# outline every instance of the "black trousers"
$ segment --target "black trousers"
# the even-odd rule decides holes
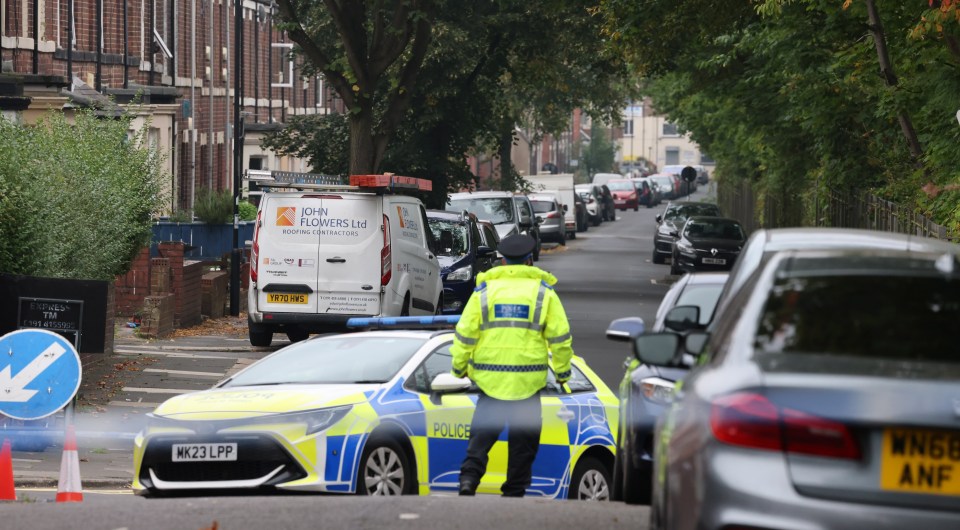
[[[488,454],[504,429],[508,427],[508,463],[506,479],[501,488],[503,496],[522,497],[532,480],[532,466],[538,450],[542,423],[540,397],[538,393],[526,399],[513,401],[495,399],[481,392],[478,399],[471,426],[470,437],[465,458],[461,467],[460,480],[468,479],[477,484],[486,471],[488,460]]]

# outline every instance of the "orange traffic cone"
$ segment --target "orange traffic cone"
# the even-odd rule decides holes
[[[79,459],[77,448],[75,431],[73,425],[67,426],[61,465],[56,502],[81,502],[83,499],[81,482],[80,478]]]
[[[0,450],[0,500],[17,500],[15,490],[12,461],[11,445],[9,439],[5,439]]]

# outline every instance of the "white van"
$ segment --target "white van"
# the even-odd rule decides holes
[[[292,341],[305,339],[309,333],[342,330],[350,316],[436,315],[442,307],[442,287],[439,267],[423,204],[415,197],[393,193],[412,183],[429,190],[430,181],[392,176],[354,176],[349,180],[352,185],[336,184],[338,177],[281,172],[250,170],[247,179],[271,188],[261,198],[251,254],[248,318],[250,343],[255,346],[269,346],[274,332],[285,332]]]
[[[573,174],[539,174],[525,177],[532,187],[534,193],[547,192],[556,194],[563,207],[565,232],[565,238],[575,239],[578,231],[575,195],[575,179]]]

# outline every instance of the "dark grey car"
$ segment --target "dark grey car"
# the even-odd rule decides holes
[[[698,367],[690,372],[657,427],[651,519],[653,528],[687,529],[754,528],[785,529],[876,528],[960,529],[960,331],[960,261],[957,253],[872,250],[778,251],[750,276],[728,305],[738,310],[719,313],[709,333],[695,331],[682,340],[678,334],[665,333],[640,336],[635,345],[641,361],[662,366],[680,366],[681,353],[700,353]]]

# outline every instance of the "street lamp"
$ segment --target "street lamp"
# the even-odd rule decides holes
[[[239,206],[243,157],[244,125],[242,114],[243,86],[243,2],[239,0],[234,0],[235,10],[235,61],[234,84],[234,126],[233,197],[234,201],[233,214],[234,218],[230,278],[230,316],[239,316],[240,294],[240,261],[242,257],[242,250],[239,246]]]

